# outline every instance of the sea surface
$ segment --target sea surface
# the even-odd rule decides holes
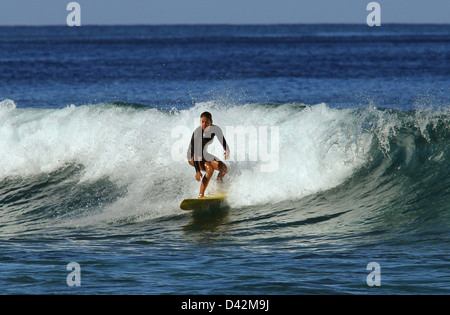
[[[326,25],[239,25],[0,27],[0,294],[163,294],[192,295],[411,294],[450,294],[450,25]],[[203,111],[211,111],[214,123],[222,128],[231,150],[228,173],[222,185],[213,179],[206,194],[228,193],[227,203],[220,208],[191,212],[178,208],[182,199],[197,196],[199,188],[193,168],[185,161],[191,135]],[[221,158],[220,145],[210,148]]]

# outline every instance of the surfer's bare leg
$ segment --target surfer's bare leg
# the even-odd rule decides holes
[[[198,198],[204,198],[204,193],[208,185],[210,180],[213,175],[214,169],[210,162],[206,162],[204,163],[205,167],[205,172],[206,172],[205,176],[203,176],[200,188],[200,192]]]

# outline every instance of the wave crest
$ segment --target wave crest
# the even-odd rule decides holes
[[[201,103],[190,109],[170,112],[135,105],[103,104],[56,109],[18,109],[12,100],[0,101],[0,143],[1,149],[0,188],[3,192],[0,207],[17,214],[25,209],[53,213],[61,220],[77,217],[80,224],[92,224],[122,220],[142,220],[179,213],[178,205],[180,200],[197,194],[198,184],[194,179],[194,170],[183,160],[172,160],[171,153],[175,142],[184,140],[171,137],[172,128],[181,126],[190,133],[198,123],[199,114],[205,110],[213,111],[213,119],[223,130],[233,153],[237,151],[238,140],[227,137],[226,126],[279,126],[279,166],[275,172],[261,172],[259,167],[267,161],[230,161],[228,178],[229,202],[232,207],[254,206],[296,200],[342,186],[356,193],[353,197],[360,200],[368,194],[382,198],[388,188],[414,183],[415,188],[433,185],[433,191],[445,200],[449,174],[449,114],[444,111],[413,111],[407,112],[369,107],[362,109],[332,109],[323,104],[311,106],[303,104],[248,104],[240,106],[225,106],[213,102]],[[399,198],[414,200],[413,191],[396,189],[397,194],[410,194]],[[20,187],[23,193],[18,200],[5,198]],[[208,188],[212,192],[222,189],[215,182]],[[37,178],[48,178],[37,185],[32,184]],[[55,217],[41,216],[46,223]],[[88,195],[89,188],[96,192]]]

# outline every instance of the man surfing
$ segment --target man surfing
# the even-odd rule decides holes
[[[200,182],[201,180],[200,192],[197,198],[205,198],[204,193],[215,170],[220,171],[217,177],[218,181],[222,182],[225,175],[228,171],[228,169],[224,162],[206,151],[216,135],[224,150],[224,156],[227,161],[229,157],[229,147],[223,135],[221,128],[213,124],[212,115],[208,112],[203,112],[200,117],[200,126],[195,129],[193,133],[187,155],[189,164],[196,169],[195,179]],[[201,171],[206,172],[203,177]]]

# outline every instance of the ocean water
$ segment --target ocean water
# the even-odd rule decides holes
[[[450,25],[387,25],[371,28],[366,25],[200,25],[178,26],[0,27],[0,294],[168,294],[287,295],[310,294],[450,294]],[[191,134],[205,109],[213,114],[214,123],[221,127],[232,150],[224,185],[213,180],[207,191],[211,194],[227,191],[227,206],[207,211],[188,212],[178,209],[181,199],[198,195],[199,186],[185,157]],[[80,269],[70,268],[74,261]]]

